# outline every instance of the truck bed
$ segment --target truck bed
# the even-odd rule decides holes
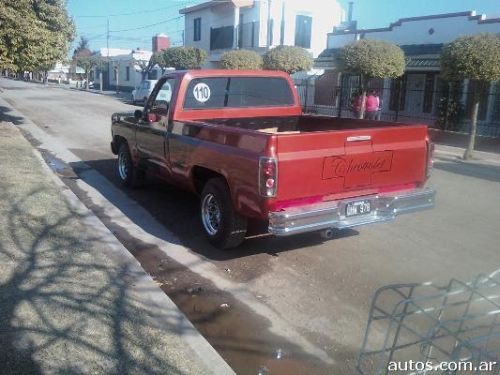
[[[427,125],[404,124],[389,122],[303,115],[299,116],[215,119],[201,121],[232,128],[243,129],[267,134],[274,139],[275,151],[278,161],[279,179],[278,192],[274,203],[276,208],[286,206],[297,200],[310,199],[320,201],[373,194],[388,191],[419,188],[426,182],[426,167],[428,159]]]
[[[225,118],[207,119],[202,121],[204,122],[249,130],[254,130],[267,133],[279,134],[280,133],[303,133],[320,132],[338,130],[348,130],[372,128],[399,127],[408,126],[400,123],[342,118],[326,116],[306,115],[301,116],[279,117]]]

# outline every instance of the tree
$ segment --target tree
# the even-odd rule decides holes
[[[221,66],[225,69],[248,70],[255,70],[262,69],[263,64],[263,60],[261,56],[257,53],[253,51],[241,49],[242,50],[235,50],[229,51],[223,54],[220,60]]]
[[[307,71],[311,69],[313,65],[313,60],[310,54],[303,48],[291,46],[278,46],[266,52],[263,58],[264,69],[271,70],[279,70],[292,74],[301,71]]]
[[[18,0],[14,1],[0,1],[0,69],[7,69],[17,71],[28,71],[41,70],[46,71],[52,68],[56,62],[64,60],[75,31],[73,22],[66,12],[64,0]]]
[[[149,61],[139,60],[137,63],[141,69],[142,79],[143,80],[147,79],[148,75],[154,68],[157,65],[163,68],[165,67],[165,63],[163,59],[163,55],[161,51],[153,53]]]
[[[89,83],[90,73],[94,68],[101,66],[105,63],[105,60],[95,52],[87,56],[86,50],[84,53],[80,53],[80,55],[76,56],[73,61],[74,65],[82,68],[85,72],[86,81],[85,88],[87,91]]]
[[[460,37],[444,47],[441,56],[441,67],[442,75],[447,79],[451,81],[475,80],[478,84],[472,93],[473,97],[470,121],[470,135],[468,145],[464,153],[463,159],[468,159],[472,158],[474,149],[477,130],[477,119],[480,102],[480,93],[488,86],[490,82],[500,80],[500,36],[493,34],[476,34],[478,35]]]
[[[405,59],[404,52],[397,45],[380,40],[364,39],[347,44],[341,51],[339,58],[339,62],[342,70],[348,73],[359,75],[361,79],[361,109],[358,114],[358,118],[362,119],[364,117],[367,87],[369,79],[374,78],[396,78],[403,75],[405,67]]]
[[[89,40],[83,36],[82,35],[76,49],[75,49],[73,53],[73,58],[84,56],[89,56],[93,53],[90,50],[89,44]]]
[[[207,58],[207,54],[204,50],[194,47],[173,47],[162,51],[159,61],[164,64],[163,67],[172,67],[178,70],[196,69],[200,69],[202,65]]]

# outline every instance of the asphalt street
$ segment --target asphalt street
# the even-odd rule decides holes
[[[121,188],[115,172],[116,161],[110,150],[110,117],[113,112],[136,108],[114,97],[0,79],[1,97],[9,106],[0,103],[0,118],[17,124],[38,147],[45,151],[48,163],[114,233],[189,317],[193,323],[238,373],[255,373],[261,366],[282,373],[292,370],[316,373],[352,373],[365,332],[372,296],[378,288],[391,284],[431,282],[443,286],[453,278],[467,281],[482,273],[491,273],[500,268],[500,230],[500,163],[466,163],[449,158],[437,160],[429,185],[438,191],[436,209],[400,217],[397,221],[339,232],[333,240],[324,241],[316,234],[285,238],[258,237],[247,240],[242,247],[228,252],[215,249],[205,242],[198,216],[197,197],[151,180],[143,190],[131,191]],[[221,313],[217,309],[226,302],[229,311]]]

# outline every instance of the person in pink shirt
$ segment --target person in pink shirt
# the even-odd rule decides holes
[[[380,99],[377,94],[375,90],[370,90],[370,91],[366,98],[365,107],[365,118],[371,120],[376,120],[377,118],[377,114],[379,110],[380,106]]]

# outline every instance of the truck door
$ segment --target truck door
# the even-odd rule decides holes
[[[168,170],[166,143],[167,125],[168,127],[170,103],[175,83],[175,78],[166,78],[159,81],[146,105],[143,119],[138,122],[136,137],[139,157],[148,164],[148,168],[153,168],[162,174],[166,174]]]

